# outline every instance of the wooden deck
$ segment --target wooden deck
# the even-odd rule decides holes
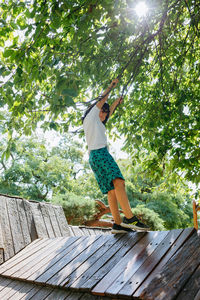
[[[102,235],[111,234],[111,228],[105,228],[95,227],[79,226],[73,226],[69,225],[69,228],[71,236],[75,236],[96,235]]]
[[[51,238],[71,235],[64,213],[62,207],[53,205],[47,203],[31,202],[20,198],[2,195],[0,195],[0,263],[8,259],[13,256],[29,244],[36,239],[41,238]]]
[[[7,279],[0,276],[0,294],[1,300],[30,300],[28,299],[37,300],[101,300],[102,298],[97,296],[92,296],[91,294],[78,292],[74,292],[67,290],[50,287],[41,286],[26,282],[19,281],[17,280]],[[110,298],[104,298],[102,300],[106,300]]]
[[[110,235],[67,237],[47,239],[39,239],[32,243],[9,260],[0,266],[0,271],[1,277],[8,278],[14,280],[18,279],[27,283],[34,283],[39,286],[44,286],[50,289],[61,288],[66,291],[79,292],[86,292],[92,295],[99,295],[103,297],[116,298],[149,299],[176,299],[171,297],[166,296],[167,293],[178,295],[180,293],[187,294],[183,287],[185,287],[192,276],[197,278],[200,271],[200,262],[198,257],[196,260],[192,257],[200,254],[200,240],[196,233],[193,229],[177,230],[160,232],[134,233],[122,235]],[[152,298],[152,280],[158,280],[155,284],[156,290],[159,295],[163,289],[163,282],[159,283],[160,277],[155,277],[167,268],[172,268],[176,260],[176,262],[173,274],[165,276],[163,280],[173,283],[166,287],[165,296],[162,298]],[[200,282],[198,278],[192,290],[195,295],[200,288]],[[179,261],[184,253],[185,257],[184,266],[180,265]],[[185,251],[189,246],[189,250],[185,256]],[[195,298],[188,298],[181,298],[191,300]],[[175,288],[178,279],[179,283]]]
[[[65,217],[62,207],[43,202],[29,201],[19,198],[0,194],[0,264],[13,256],[37,238],[50,238],[66,236],[76,236],[104,234],[110,234],[111,229],[105,228],[89,228],[85,226],[69,226]]]
[[[31,202],[20,198],[0,195],[0,300],[33,299],[37,300],[50,299],[78,299],[86,300],[101,299],[118,299],[171,300],[200,300],[200,238],[195,230],[191,228],[168,231],[141,233],[134,232],[127,234],[110,235],[110,229],[90,228],[83,226],[68,226],[62,207],[45,203]]]

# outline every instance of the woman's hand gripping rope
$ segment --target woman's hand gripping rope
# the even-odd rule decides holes
[[[96,104],[99,109],[101,109],[104,104],[107,100],[109,94],[112,89],[116,87],[119,81],[117,78],[115,79],[113,79],[111,83],[108,87],[104,92],[101,97],[101,100],[98,101],[97,104]]]

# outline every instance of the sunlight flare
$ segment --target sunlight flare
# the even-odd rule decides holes
[[[135,8],[136,14],[140,17],[142,17],[146,15],[148,10],[148,8],[145,2],[141,2],[137,4]]]

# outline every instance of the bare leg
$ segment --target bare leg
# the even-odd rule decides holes
[[[125,183],[123,179],[117,178],[113,180],[113,182],[115,189],[115,193],[117,200],[119,203],[123,211],[126,218],[128,218],[128,219],[133,217],[133,213],[132,213],[130,205],[126,192],[125,187]]]
[[[115,223],[119,225],[120,223],[121,225],[121,219],[118,206],[117,200],[115,192],[115,190],[110,190],[108,193],[108,201],[111,212],[112,215]]]

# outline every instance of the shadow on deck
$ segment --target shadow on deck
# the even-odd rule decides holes
[[[0,299],[36,299],[40,300],[47,299],[114,299],[118,298],[127,299],[156,299],[199,300],[198,295],[200,288],[200,239],[196,230],[190,228],[168,231],[143,233],[135,232],[126,234],[110,235],[108,230],[100,232],[96,229],[81,228],[68,226],[62,208],[47,204],[31,203],[25,200],[1,196],[0,201],[0,238],[0,247],[4,252],[6,260],[0,267]]]

